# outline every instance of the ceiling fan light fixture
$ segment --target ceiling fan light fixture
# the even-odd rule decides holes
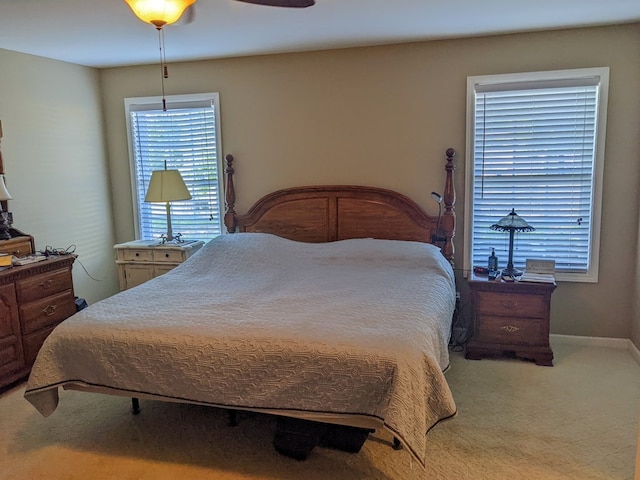
[[[166,25],[176,22],[188,7],[193,4],[197,0],[125,0],[136,16],[143,21],[152,24],[159,29]]]

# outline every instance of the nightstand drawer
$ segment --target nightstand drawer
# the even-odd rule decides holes
[[[131,249],[127,248],[119,250],[119,255],[123,261],[148,262],[153,262],[153,251],[150,249]]]
[[[60,269],[29,278],[21,279],[16,282],[16,286],[18,302],[22,304],[48,296],[65,290],[70,288],[72,284],[70,272],[68,269]]]
[[[166,249],[162,250],[158,249],[153,251],[153,261],[160,263],[182,263],[185,259],[184,252],[180,250],[174,250]]]
[[[484,314],[508,316],[537,317],[545,317],[547,314],[547,309],[546,298],[541,295],[530,295],[502,293],[478,291],[477,296],[477,312]]]
[[[506,317],[500,316],[483,316],[481,325],[476,326],[478,331],[474,332],[474,338],[481,342],[487,343],[517,345],[538,345],[542,343],[544,338],[543,319]]]

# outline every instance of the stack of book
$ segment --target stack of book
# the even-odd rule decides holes
[[[12,264],[12,255],[10,254],[4,253],[0,253],[0,267],[11,266]]]
[[[548,273],[533,273],[525,271],[519,278],[519,282],[544,283],[555,283],[555,275]]]
[[[13,265],[20,266],[26,265],[46,260],[48,258],[44,255],[37,254],[34,254],[23,257],[13,257]]]

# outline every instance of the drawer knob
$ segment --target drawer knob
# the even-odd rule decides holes
[[[514,333],[516,332],[521,328],[510,325],[505,325],[507,326],[502,326],[501,329],[508,333]]]
[[[42,313],[47,316],[50,316],[54,314],[56,310],[57,307],[54,305],[50,305],[44,309],[43,308]]]
[[[502,303],[503,306],[507,308],[514,308],[518,305],[516,301],[512,300],[507,300]]]
[[[53,282],[51,281],[53,280],[46,280],[42,282],[39,285],[41,288],[46,289],[50,288]]]

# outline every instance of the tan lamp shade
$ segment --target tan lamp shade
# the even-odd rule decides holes
[[[188,7],[197,0],[125,0],[136,16],[145,22],[153,24],[158,28],[176,22]]]
[[[13,199],[12,195],[7,190],[3,174],[0,174],[0,201],[4,201]]]
[[[145,198],[145,202],[169,202],[183,200],[188,200],[192,198],[178,170],[155,170],[152,174],[147,192]]]

